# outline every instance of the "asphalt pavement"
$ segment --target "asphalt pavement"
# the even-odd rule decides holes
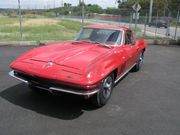
[[[180,135],[180,47],[175,47],[159,46],[151,45],[145,54],[145,61],[142,70],[138,72],[131,72],[115,86],[111,99],[105,107],[97,109],[93,107],[90,103],[77,96],[65,95],[52,95],[48,93],[40,93],[38,94],[33,92],[24,84],[12,78],[8,75],[10,62],[23,53],[33,48],[34,47],[0,47],[0,135],[94,135],[171,135]]]

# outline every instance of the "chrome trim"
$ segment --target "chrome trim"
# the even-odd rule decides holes
[[[126,75],[137,63],[135,63],[135,64],[124,72],[119,78],[115,80],[115,84],[116,83]]]
[[[99,89],[97,89],[89,91],[79,92],[81,91],[78,92],[70,90],[63,89],[59,88],[51,87],[48,89],[49,88],[45,88],[38,86],[34,86],[34,87],[46,90],[52,93],[53,90],[61,92],[69,93],[72,94],[85,96],[92,95],[99,92]],[[31,84],[29,82],[25,80],[14,75],[14,71],[13,70],[9,72],[9,75],[27,84]]]
[[[98,92],[99,90],[100,89],[96,89],[92,91],[88,92],[75,92],[70,90],[66,90],[58,88],[51,87],[48,89],[53,90],[63,92],[74,94],[79,95],[84,95],[84,96],[88,95],[92,95]]]
[[[14,70],[13,70],[9,72],[9,75],[15,78],[16,78],[16,79],[28,84],[28,81],[25,80],[18,77],[14,75]]]

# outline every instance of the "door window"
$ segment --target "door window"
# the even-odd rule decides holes
[[[132,44],[133,40],[132,32],[131,31],[127,31],[125,34],[125,45],[127,45]]]

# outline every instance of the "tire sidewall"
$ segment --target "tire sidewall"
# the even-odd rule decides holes
[[[144,53],[142,51],[139,55],[138,62],[137,64],[138,70],[142,67],[144,58]],[[140,63],[140,59],[142,56],[142,63]]]
[[[106,104],[110,98],[111,97],[114,84],[114,76],[115,75],[111,74],[105,78],[102,82],[100,86],[100,90],[97,94],[97,98],[98,106],[102,106]],[[113,83],[111,88],[111,92],[108,98],[105,98],[103,95],[103,90],[104,92],[103,86],[104,80],[108,77],[110,76],[112,79],[112,83]]]
[[[134,72],[136,72],[140,70],[143,64],[144,58],[144,52],[141,52],[138,57],[137,63],[136,64],[132,70]],[[141,54],[143,59],[142,64],[140,64],[140,60]]]

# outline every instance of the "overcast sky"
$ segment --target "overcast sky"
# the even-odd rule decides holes
[[[58,7],[62,5],[62,2],[71,3],[73,5],[77,5],[79,1],[80,0],[25,0],[21,0],[22,6],[22,8],[48,8],[46,7],[50,8],[54,7],[54,1],[55,1],[56,8],[57,7]],[[115,1],[117,0],[84,0],[86,4],[97,4],[104,8],[109,7],[114,7],[116,6]],[[17,8],[17,4],[18,0],[0,0],[0,8]]]

